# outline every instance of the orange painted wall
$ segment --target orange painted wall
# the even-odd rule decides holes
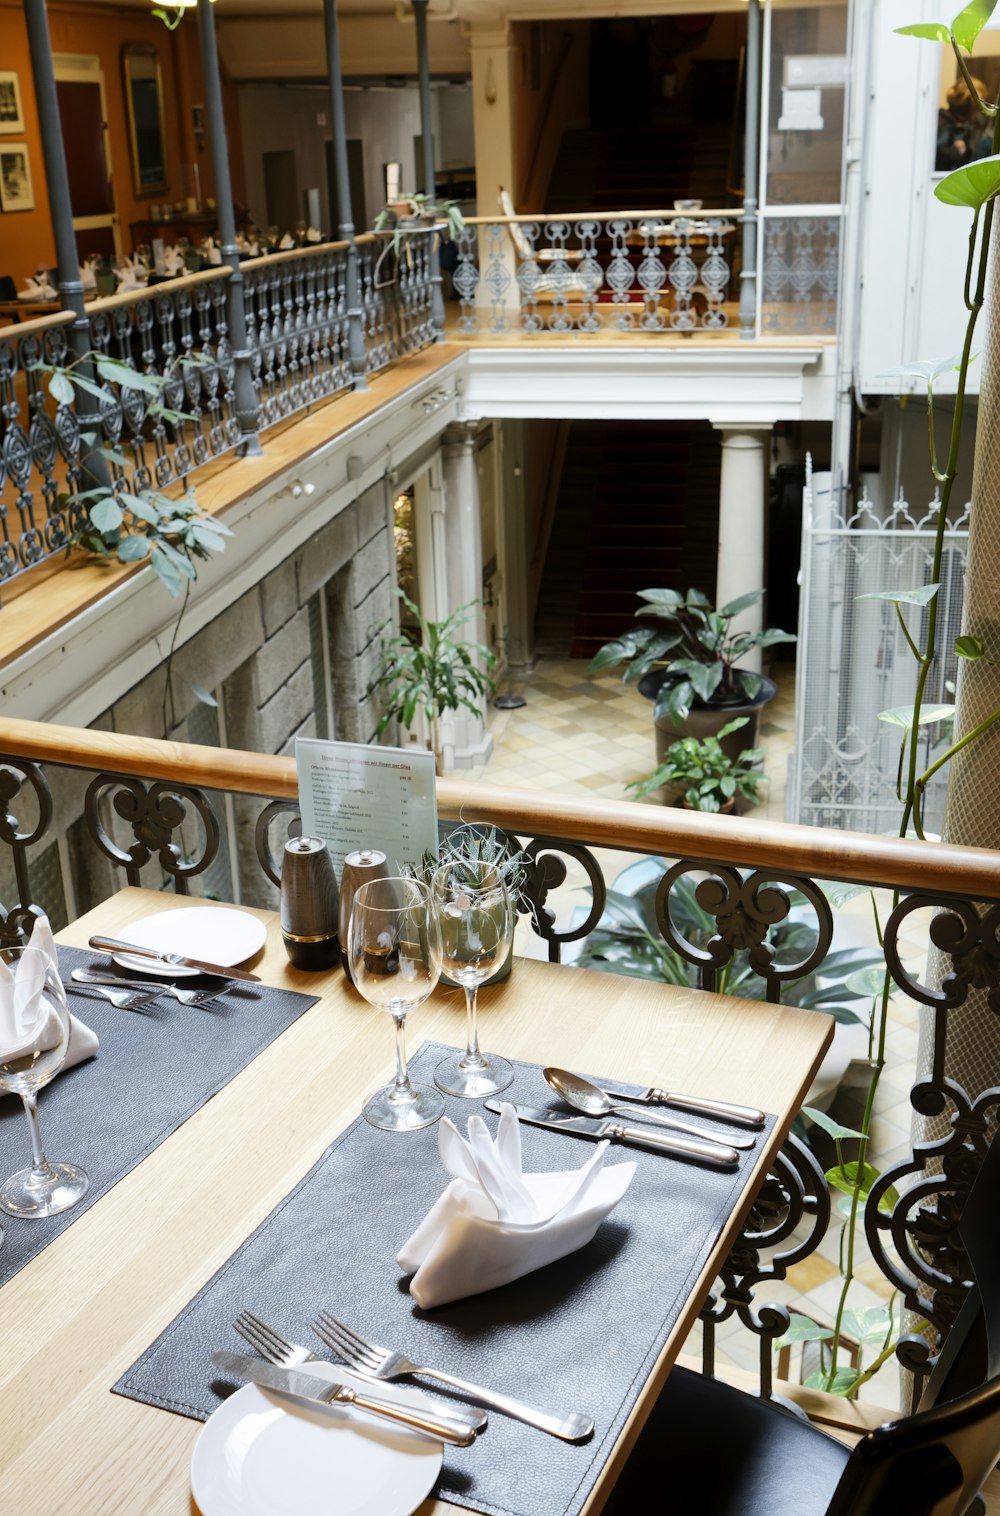
[[[181,201],[187,193],[182,165],[197,161],[203,198],[216,195],[207,140],[197,149],[191,125],[190,105],[204,101],[194,16],[186,17],[177,32],[171,33],[155,18],[137,10],[57,3],[48,6],[52,53],[98,56],[103,70],[112,164],[112,181],[124,253],[131,250],[129,222],[147,217],[150,201]],[[0,214],[0,274],[11,274],[19,285],[40,265],[54,264],[54,250],[26,31],[21,6],[16,0],[0,0],[0,67],[18,71],[35,197],[34,211]],[[159,55],[164,94],[169,192],[139,200],[134,194],[129,149],[121,61],[122,46],[133,42],[156,46]],[[224,87],[234,197],[241,202],[245,196],[236,90]],[[23,140],[12,134],[0,142]]]

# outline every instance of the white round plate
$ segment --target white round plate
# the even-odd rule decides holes
[[[249,959],[262,947],[266,939],[266,927],[258,918],[246,912],[230,907],[194,906],[155,913],[123,928],[125,939],[137,945],[209,961],[225,967],[237,966]],[[197,975],[198,970],[164,964],[149,958],[122,952],[113,954],[114,962],[130,971],[174,978]]]
[[[195,1444],[191,1474],[192,1493],[202,1516],[333,1516],[409,1516],[426,1497],[437,1479],[444,1458],[441,1444],[347,1406],[313,1405],[248,1383],[223,1402],[206,1423]],[[417,1390],[365,1383],[336,1365],[338,1377],[385,1398],[429,1408],[442,1406]],[[320,1365],[316,1372],[328,1374],[332,1365]],[[303,1373],[314,1366],[301,1365]]]

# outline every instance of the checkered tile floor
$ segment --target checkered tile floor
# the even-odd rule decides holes
[[[513,690],[527,698],[523,709],[489,713],[494,749],[487,766],[462,776],[488,786],[629,799],[626,784],[649,773],[655,764],[650,704],[613,674],[590,678],[583,661],[542,659],[529,679],[512,683]],[[917,1010],[906,1000],[894,1008],[889,1044],[889,1063],[882,1077],[874,1126],[872,1160],[881,1167],[902,1157],[910,1148],[910,1111],[907,1096],[916,1060]],[[766,784],[761,804],[750,814],[784,820],[785,775],[794,740],[794,669],[787,663],[772,668],[779,694],[763,716],[758,742],[766,751]],[[838,1270],[839,1226],[833,1224],[816,1254],[790,1269],[787,1280],[761,1291],[761,1299],[780,1301],[824,1320],[833,1320],[841,1283]],[[757,1369],[757,1341],[735,1320],[718,1329],[718,1354],[745,1368]],[[859,1308],[889,1298],[891,1288],[863,1248],[850,1303]],[[889,1408],[899,1404],[898,1376],[890,1364],[865,1389],[866,1398]],[[572,871],[555,905],[560,920],[578,909],[585,877]],[[860,899],[844,912],[853,918],[852,942],[870,937],[870,905]],[[631,856],[607,851],[600,859],[609,882]],[[543,944],[531,933],[518,941],[518,951],[544,956]],[[915,937],[911,949],[919,956],[922,943]]]

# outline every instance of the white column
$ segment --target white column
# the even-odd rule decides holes
[[[518,195],[514,87],[519,53],[510,29],[484,29],[473,26],[469,32],[477,190],[477,214],[490,219],[501,215],[498,199],[500,187],[506,188],[515,202]],[[479,244],[480,281],[475,298],[482,322],[492,320],[505,325],[515,319],[519,303],[516,254],[510,233],[495,227],[480,227]]]
[[[482,602],[482,541],[478,478],[475,455],[477,423],[455,423],[445,430],[442,449],[445,508],[445,539],[447,596],[449,613],[471,602]],[[486,705],[483,700],[480,716],[475,717],[463,707],[453,718],[454,746],[453,767],[470,767],[485,762],[493,746],[485,727]],[[480,605],[458,634],[469,640],[482,643],[485,639],[485,619]]]
[[[720,487],[716,592],[715,605],[721,606],[743,594],[763,587],[765,582],[765,528],[768,472],[767,465],[767,442],[771,426],[754,423],[729,425],[715,424],[721,432],[722,461]],[[763,627],[763,604],[759,602],[733,620],[733,630],[758,631]],[[756,650],[739,662],[741,667],[758,672],[762,669],[760,650]]]

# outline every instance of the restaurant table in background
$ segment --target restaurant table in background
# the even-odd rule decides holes
[[[268,983],[320,995],[319,1001],[0,1291],[0,1482],[6,1510],[42,1515],[190,1516],[189,1467],[199,1423],[110,1393],[112,1385],[319,1158],[333,1138],[354,1120],[365,1096],[391,1073],[391,1026],[353,992],[341,973],[307,974],[290,968],[275,913],[255,912],[268,926],[268,943],[254,970]],[[778,1124],[763,1142],[754,1181],[760,1182],[830,1042],[833,1023],[821,1014],[519,959],[508,983],[482,991],[481,1017],[490,1046],[514,1058],[560,1064],[624,1080],[655,1083],[750,1104],[775,1112]],[[589,1503],[595,1511],[667,1374],[750,1205],[753,1184],[719,1237]],[[96,931],[128,939],[128,924],[152,912],[188,903],[177,897],[128,888],[67,929],[60,940],[82,947]],[[410,1020],[412,1046],[426,1039],[461,1044],[466,1010],[461,992],[440,989]],[[422,1516],[458,1509],[430,1499],[421,1508]],[[539,1436],[537,1457],[546,1458],[546,1439]]]

